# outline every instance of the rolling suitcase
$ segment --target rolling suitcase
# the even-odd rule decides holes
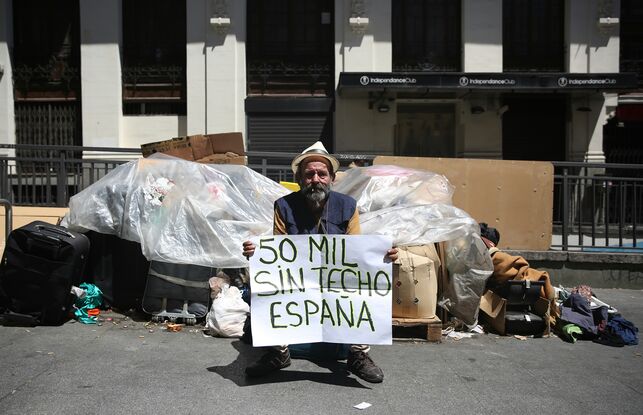
[[[109,235],[90,231],[85,234],[90,240],[90,250],[84,274],[84,280],[99,287],[102,292],[105,306],[114,308],[120,311],[127,311],[132,309],[141,310],[146,281],[150,263],[142,254],[140,243],[125,240],[113,235]]]
[[[64,323],[69,316],[74,299],[71,293],[71,286],[80,284],[89,249],[89,241],[83,234],[70,231],[65,228],[40,221],[35,221],[11,232],[8,237],[0,268],[0,283],[5,311],[13,315],[20,315],[32,317],[36,324],[57,325]]]
[[[506,333],[520,335],[535,335],[543,332],[545,329],[546,322],[544,318],[526,309],[524,310],[507,310],[505,316],[505,323]]]
[[[539,298],[545,284],[543,281],[517,280],[508,280],[493,289],[493,291],[501,297],[506,299],[508,305],[521,305],[526,306],[533,305]]]
[[[196,265],[167,263],[151,260],[142,306],[145,312],[153,315],[152,321],[161,322],[167,319],[172,322],[181,321],[188,325],[196,324],[197,319],[205,316],[209,310],[210,300],[210,290],[209,279],[216,274],[216,269]]]

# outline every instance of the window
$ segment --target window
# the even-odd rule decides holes
[[[396,0],[392,2],[393,71],[459,71],[461,67],[461,22],[460,1],[454,0]]]
[[[436,157],[455,157],[455,108],[451,104],[411,105],[398,105],[395,148],[395,154],[403,156]]]
[[[45,2],[32,0],[22,0],[13,3],[14,23],[13,75],[16,101],[33,100],[74,100],[80,98],[80,71],[79,12],[78,0],[58,0]]]
[[[123,14],[123,52],[122,56],[123,114],[130,115],[178,114],[183,116],[186,112],[186,8],[184,0],[128,0],[122,2]]]
[[[334,90],[334,47],[333,0],[308,1],[296,0],[247,0],[247,63],[248,95],[280,94],[291,95],[312,95],[331,96]]]
[[[639,87],[643,87],[643,0],[621,0],[620,31],[620,72],[633,72],[637,73]]]
[[[503,0],[503,55],[504,71],[509,72],[513,71],[526,72],[530,71],[559,72],[564,70],[564,1],[558,0]]]
[[[80,64],[80,34],[79,5],[78,0],[21,0],[13,2],[13,32],[14,43],[12,53],[16,145],[58,146],[82,146]],[[18,147],[15,155],[20,158],[16,163],[19,174],[45,173],[53,171],[51,163],[33,160],[37,158],[45,159],[51,155],[48,149],[23,148]],[[64,150],[64,155],[69,159],[81,157],[80,152]],[[24,191],[16,188],[17,193]]]

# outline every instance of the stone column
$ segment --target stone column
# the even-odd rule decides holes
[[[11,144],[15,143],[14,99],[13,94],[12,69],[10,55],[10,51],[13,41],[13,25],[12,0],[0,0],[0,143]],[[8,155],[13,155],[13,151],[3,149],[0,153]]]
[[[122,99],[120,46],[122,42],[122,15],[121,0],[108,1],[100,0],[84,0],[80,2],[81,52],[81,74],[83,146],[119,147],[121,142]]]
[[[503,69],[502,0],[462,0],[462,39],[463,49],[462,64],[464,72],[488,72],[501,73]],[[457,118],[461,124],[462,138],[461,144],[456,146],[458,157],[473,158],[502,158],[502,117],[506,109],[501,107],[498,96],[490,93],[467,94],[458,107],[460,110]],[[483,107],[484,112],[477,114],[471,114],[471,107]]]
[[[566,5],[566,32],[568,56],[567,63],[570,73],[619,73],[619,51],[620,45],[618,25],[609,23],[620,17],[620,0],[569,0]],[[573,161],[605,162],[603,150],[603,127],[613,113],[617,104],[616,94],[588,93],[584,95],[573,96],[570,101],[571,109],[571,120],[568,158]]]
[[[246,29],[246,0],[209,0],[206,5],[206,14],[202,17],[206,21],[205,56],[205,128],[207,133],[239,131],[245,134],[246,124],[244,105],[246,94],[246,62],[245,51]]]
[[[463,72],[503,72],[503,66],[502,0],[462,0],[462,30],[463,56]]]
[[[391,72],[392,66],[391,0],[353,0],[349,1],[335,0],[335,84],[337,84],[340,72]],[[376,103],[369,109],[369,97],[355,97],[347,98],[337,96],[335,115],[335,140],[334,147],[336,152],[379,154],[394,154],[394,136],[397,110],[394,101],[386,101],[391,109],[385,113],[378,112]]]
[[[207,13],[207,0],[186,0],[186,31],[186,60],[187,104],[187,135],[206,133],[206,62],[205,58],[206,52],[205,42],[208,30],[211,30]]]

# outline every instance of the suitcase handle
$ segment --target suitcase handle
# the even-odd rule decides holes
[[[75,235],[65,231],[58,228],[52,228],[46,227],[42,225],[36,225],[35,228],[40,231],[45,231],[58,234],[64,236],[70,237],[71,238],[75,238]]]

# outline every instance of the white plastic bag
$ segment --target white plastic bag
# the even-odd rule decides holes
[[[206,332],[212,335],[223,337],[239,337],[243,335],[243,329],[245,321],[249,312],[249,305],[243,301],[240,290],[236,287],[224,284],[221,291],[213,301],[211,308],[206,317]]]

